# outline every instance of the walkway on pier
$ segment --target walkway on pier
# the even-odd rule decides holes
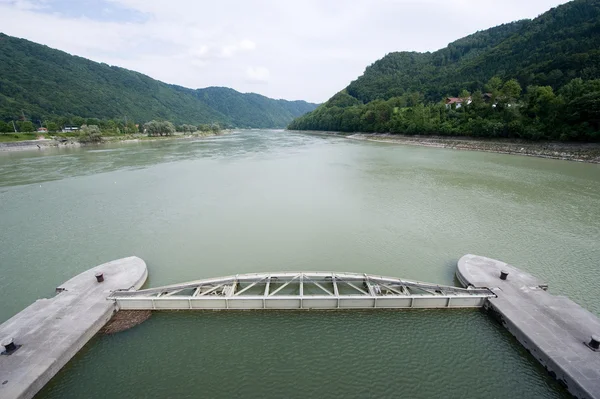
[[[338,309],[381,308],[451,308],[482,307],[486,299],[495,295],[486,288],[474,289],[466,289],[404,280],[396,278],[354,273],[308,272],[296,273],[268,273],[248,274],[208,279],[137,291],[116,291],[108,298],[114,300],[120,309],[136,310],[235,309]]]
[[[84,272],[62,284],[57,290],[58,294],[50,299],[40,299],[4,323],[0,327],[0,340],[14,338],[15,347],[21,346],[13,353],[0,355],[0,399],[31,399],[109,320],[116,309],[114,302],[105,300],[111,291],[122,289],[139,289],[146,280],[147,270],[145,262],[138,257],[129,257],[104,264]],[[104,282],[97,282],[96,273],[103,273]],[[5,348],[0,347],[0,352]]]
[[[486,305],[502,323],[533,356],[560,382],[577,398],[600,398],[600,351],[595,351],[586,345],[591,342],[591,336],[600,334],[600,320],[588,311],[566,297],[552,295],[546,291],[548,286],[533,276],[501,261],[473,255],[466,255],[459,260],[456,276],[464,286],[488,287],[495,293],[495,297],[490,297]],[[501,272],[507,273],[505,281],[500,278]]]

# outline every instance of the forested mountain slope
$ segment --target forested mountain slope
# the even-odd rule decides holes
[[[450,44],[445,48],[432,53],[396,52],[388,55],[366,68],[364,74],[316,110],[294,121],[289,127],[295,129],[390,132],[416,134],[470,135],[531,138],[598,139],[600,126],[600,92],[597,92],[600,75],[600,0],[575,0],[551,10],[533,20],[525,20],[503,25],[471,35]],[[471,105],[459,108],[440,106],[439,102],[448,96],[461,97]],[[481,104],[482,92],[492,93],[495,99],[487,104]]]
[[[196,124],[217,122],[228,126],[259,128],[283,127],[294,118],[314,109],[316,105],[301,101],[274,100],[254,93],[243,94],[231,89],[214,87],[195,90],[160,82],[140,73],[118,67],[92,61],[22,39],[11,37],[0,33],[0,120],[8,121],[16,119],[24,114],[32,120],[77,116],[86,118],[119,119],[126,117],[130,120],[141,122],[157,119],[169,120],[178,124],[185,123]]]
[[[347,90],[350,95],[364,102],[368,102],[377,99],[387,99],[409,92],[420,92],[424,94],[430,99],[436,101],[447,92],[450,93],[464,88],[473,89],[474,82],[457,82],[455,76],[463,65],[471,60],[476,59],[521,30],[530,21],[520,21],[497,27],[462,38],[433,53],[397,52],[390,53],[367,68],[363,75],[349,85]],[[478,84],[484,83],[487,79]]]
[[[600,2],[596,0],[579,0],[554,9],[533,20],[520,21],[479,32],[452,43],[445,48],[432,53],[414,53],[398,52],[389,54],[366,69],[365,74],[349,85],[347,93],[365,102],[380,99],[386,99],[412,91],[422,92],[427,99],[435,101],[447,94],[456,94],[463,89],[471,91],[481,89],[491,77],[496,76],[507,80],[515,77],[522,86],[535,85],[561,86],[576,77],[595,78],[600,77]]]
[[[317,105],[303,101],[274,100],[258,94],[252,93],[242,94],[230,88],[218,87],[210,87],[203,89],[198,89],[193,93],[197,98],[212,109],[237,121],[243,121],[244,126],[251,127],[284,127],[297,116],[302,115],[315,109]]]

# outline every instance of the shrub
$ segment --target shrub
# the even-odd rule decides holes
[[[95,125],[88,126],[83,126],[79,132],[78,141],[82,143],[101,143],[103,140],[101,132],[99,127]]]

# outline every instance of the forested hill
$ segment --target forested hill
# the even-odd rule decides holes
[[[109,119],[124,119],[144,122],[156,119],[169,120],[177,124],[219,123],[224,126],[258,128],[284,127],[294,118],[314,109],[317,105],[301,101],[274,100],[254,93],[243,94],[229,88],[213,87],[195,90],[160,82],[140,73],[118,67],[95,62],[22,39],[16,38],[0,33],[0,120],[8,121],[15,120],[25,114],[26,118],[33,120],[43,120],[54,117],[75,117]]]
[[[232,123],[239,127],[286,127],[294,118],[307,113],[315,109],[318,105],[302,101],[274,100],[258,94],[252,93],[242,94],[230,88],[218,87],[207,87],[209,88],[199,89],[194,91],[194,95],[204,104],[224,115],[232,118]]]
[[[497,69],[491,66],[487,80],[485,76],[480,82],[471,80],[471,75],[466,73],[466,79],[459,79],[461,69],[478,62],[488,52],[510,37],[516,34],[529,25],[530,21],[521,21],[503,25],[462,38],[450,44],[445,48],[432,53],[400,52],[390,53],[367,68],[363,76],[352,82],[347,89],[349,94],[363,102],[367,102],[377,99],[387,99],[409,92],[418,92],[424,94],[428,100],[437,101],[443,96],[449,93],[457,94],[461,89],[474,90],[483,86],[489,78],[497,74]]]
[[[473,34],[450,44],[445,48],[432,53],[399,52],[391,53],[367,68],[363,75],[315,111],[294,121],[288,128],[301,129],[432,134],[498,136],[535,138],[598,139],[600,115],[600,94],[598,90],[600,74],[600,0],[575,0],[551,10],[533,20],[518,21]],[[474,102],[473,106],[435,108],[445,97],[461,97],[465,99],[464,104]],[[494,99],[487,108],[479,104],[482,93],[493,93]]]

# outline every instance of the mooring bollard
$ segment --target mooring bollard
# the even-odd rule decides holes
[[[509,273],[505,271],[501,271],[500,275],[500,279],[502,280],[506,280]]]
[[[97,280],[98,283],[100,283],[104,281],[104,277],[102,272],[99,272],[95,274],[95,276]]]
[[[595,351],[600,351],[600,336],[596,335],[592,335],[591,339],[589,343],[587,343],[587,346],[591,349]]]
[[[8,337],[10,338],[5,338],[1,343],[1,344],[5,349],[4,353],[8,355],[10,355],[10,354],[18,349],[19,348],[15,345],[14,340],[12,337]]]

